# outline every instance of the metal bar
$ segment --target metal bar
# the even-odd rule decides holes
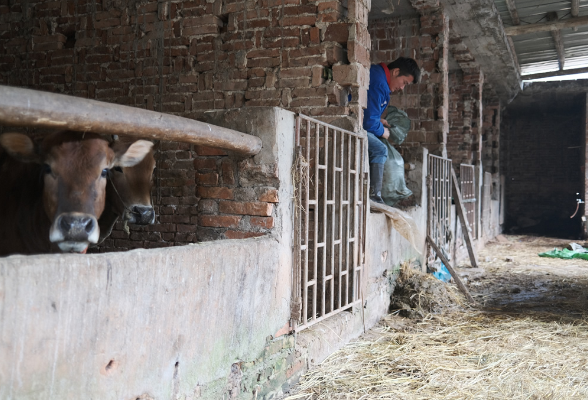
[[[367,136],[367,132],[366,134],[359,132],[354,132],[342,129],[333,125],[329,124],[302,114],[299,114],[302,118],[308,121],[327,127],[344,132],[347,135],[355,136],[357,137],[366,138]]]
[[[313,234],[311,239],[297,248],[301,249],[306,248],[307,268],[301,280],[304,288],[303,308],[305,312],[303,322],[294,328],[298,331],[330,316],[342,311],[359,302],[361,287],[361,278],[366,226],[365,219],[368,204],[363,200],[367,194],[367,181],[363,167],[366,137],[343,130],[299,115],[302,121],[306,121],[306,149],[307,159],[312,165],[307,183],[308,193],[304,203],[313,204]],[[304,237],[309,236],[310,230],[309,224],[311,215],[307,214],[307,227],[302,226]],[[311,273],[308,269],[313,261],[313,279],[308,279]],[[310,159],[311,145],[315,147],[313,154],[315,159]],[[321,132],[323,132],[324,146],[320,147]],[[315,250],[310,260],[310,249]],[[319,249],[324,253],[319,258]],[[325,152],[321,161],[321,150]],[[320,307],[316,301],[321,301]],[[319,189],[323,190],[322,196]]]
[[[350,235],[350,206],[346,207],[345,218],[346,224],[345,237],[346,249],[345,251],[347,263],[347,270],[351,269],[354,270],[354,262],[350,253],[349,239]],[[346,177],[346,185],[344,186],[345,194],[346,199],[351,202],[350,191],[351,182],[350,179],[350,174],[348,173]],[[351,137],[348,140],[346,160],[348,169],[350,169],[351,165]],[[350,274],[346,275],[345,296],[345,300],[343,304],[346,305],[349,303],[349,275]]]
[[[347,273],[343,269],[343,262],[344,258],[343,253],[344,249],[343,245],[344,241],[343,236],[343,209],[347,203],[348,208],[349,206],[349,202],[344,202],[343,197],[343,192],[342,188],[344,187],[345,177],[343,173],[340,173],[339,196],[339,204],[338,208],[339,214],[338,219],[339,229],[338,233],[339,249],[338,275],[337,304],[340,308],[342,303],[341,304],[342,276]],[[339,158],[342,172],[345,168],[344,153],[345,139],[346,135],[341,132],[340,148],[339,153]],[[350,139],[348,136],[347,138],[348,142]]]
[[[351,303],[325,315],[309,322],[303,325],[298,326],[299,331],[300,330],[305,329],[310,327],[317,323],[318,323],[333,315],[335,315],[350,308],[351,308],[356,305],[361,304],[361,300],[357,300],[352,303]]]
[[[315,193],[314,197],[317,202],[319,201],[319,182],[320,176],[318,171],[320,152],[319,124],[315,122],[315,171],[316,175],[315,186]],[[314,207],[314,263],[313,267],[314,269],[314,279],[318,279],[318,248],[317,244],[318,240],[319,205]],[[316,284],[313,288],[313,314],[312,319],[317,318],[317,301],[318,289]]]
[[[324,145],[324,164],[326,168],[324,172],[323,191],[323,217],[321,222],[323,230],[323,242],[325,243],[325,247],[323,250],[323,255],[321,273],[323,278],[322,282],[321,305],[321,316],[326,314],[326,287],[325,276],[327,272],[327,239],[328,237],[327,232],[328,198],[329,176],[328,166],[329,157],[328,134],[328,127],[323,127]],[[319,126],[317,123],[317,134],[319,134]]]
[[[59,129],[104,134],[148,138],[156,140],[177,141],[226,149],[246,155],[255,155],[261,150],[262,142],[260,138],[237,131],[182,117],[138,108],[59,94],[6,86],[0,86],[0,123],[9,125]]]
[[[307,120],[306,127],[306,139],[305,143],[306,147],[306,161],[308,164],[309,171],[305,176],[305,243],[308,247],[305,257],[304,272],[304,281],[303,306],[303,317],[302,321],[304,325],[308,319],[308,290],[306,284],[308,281],[309,255],[309,220],[310,211],[309,208],[310,186],[310,122]]]
[[[332,195],[331,212],[330,216],[331,224],[331,243],[330,266],[330,272],[331,276],[335,276],[335,249],[336,243],[335,230],[336,208],[336,177],[338,173],[336,170],[337,164],[337,130],[333,130],[332,133],[333,138],[332,149],[332,189],[331,191]],[[330,282],[330,312],[335,309],[334,297],[335,283],[333,278]]]

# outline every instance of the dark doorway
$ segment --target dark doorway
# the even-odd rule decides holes
[[[563,83],[536,83],[529,86],[506,108],[502,124],[502,164],[505,177],[505,231],[513,233],[523,233],[565,238],[580,238],[582,234],[582,224],[583,206],[572,219],[578,203],[577,199],[584,199],[584,184],[585,120],[586,94],[562,90]]]

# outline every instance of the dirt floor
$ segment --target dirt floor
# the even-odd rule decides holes
[[[320,366],[308,372],[287,399],[588,399],[588,261],[579,259],[567,260],[538,257],[538,253],[567,246],[570,240],[528,236],[500,235],[479,254],[480,268],[457,268],[477,304],[469,306],[453,285],[446,285],[428,275],[420,274],[404,267],[392,302],[396,311],[383,319],[379,325],[325,360]]]

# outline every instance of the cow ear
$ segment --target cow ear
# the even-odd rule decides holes
[[[40,162],[40,157],[35,148],[33,141],[26,135],[18,133],[6,133],[1,135],[0,136],[0,146],[4,148],[12,157],[20,161],[27,162]]]
[[[131,167],[141,162],[144,158],[151,150],[153,143],[145,140],[138,140],[129,146],[125,149],[118,148],[114,148],[115,154],[114,166],[118,166],[127,167]]]

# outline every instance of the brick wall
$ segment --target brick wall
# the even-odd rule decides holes
[[[365,105],[368,80],[370,41],[367,25],[368,3],[361,0],[319,2],[306,0],[176,1],[129,1],[62,0],[58,1],[0,2],[0,84],[32,88],[138,107],[198,119],[204,118],[205,111],[260,106],[278,106],[335,123],[347,117],[347,124],[357,128]],[[177,245],[203,240],[256,236],[269,232],[273,226],[273,205],[276,200],[271,171],[251,171],[252,165],[220,150],[177,143],[157,143],[156,187],[154,197],[158,215],[157,224],[143,228],[134,228],[129,236],[118,225],[105,247],[121,249]],[[252,174],[263,180],[253,188],[242,183]]]
[[[483,78],[482,74],[478,71],[474,73],[466,73],[460,71],[449,74],[450,87],[449,112],[449,132],[447,140],[447,151],[448,157],[452,159],[454,165],[465,164],[470,164],[479,165],[481,156],[482,145],[480,125],[482,127],[482,100]],[[456,167],[456,173],[459,174],[459,169]]]
[[[484,92],[484,100],[482,121],[482,161],[483,171],[492,173],[492,200],[499,200],[500,192],[500,136],[501,108],[499,100],[491,95]]]

